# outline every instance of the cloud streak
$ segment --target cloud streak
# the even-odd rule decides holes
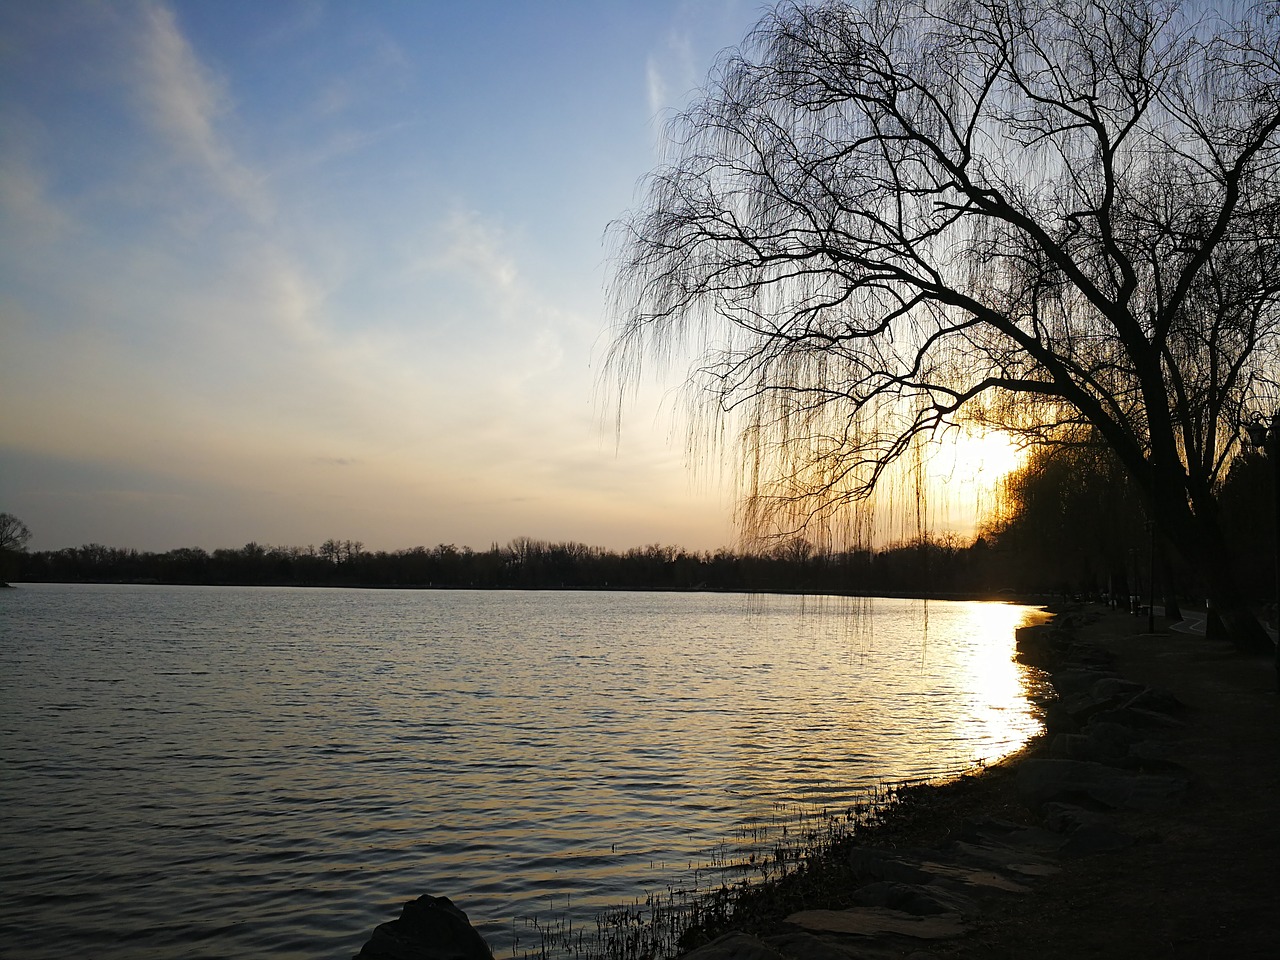
[[[224,195],[237,201],[243,212],[262,222],[270,217],[272,205],[262,187],[262,179],[240,161],[217,127],[230,114],[231,104],[225,82],[201,61],[179,29],[173,9],[155,2],[144,4],[139,11],[135,89],[148,121],[166,139],[180,159],[203,171]]]

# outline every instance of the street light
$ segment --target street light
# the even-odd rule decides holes
[[[1275,547],[1275,565],[1276,587],[1274,597],[1276,603],[1277,629],[1280,633],[1280,408],[1268,418],[1256,411],[1243,426],[1245,444],[1265,455],[1272,465]],[[1280,642],[1278,642],[1276,653],[1277,686],[1280,691]]]
[[[1247,445],[1261,451],[1267,450],[1269,440],[1273,440],[1274,432],[1277,428],[1277,418],[1280,418],[1280,412],[1276,412],[1269,424],[1261,413],[1255,413],[1243,427]]]

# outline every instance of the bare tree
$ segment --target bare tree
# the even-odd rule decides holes
[[[1232,453],[1241,411],[1276,360],[1280,282],[1280,4],[1269,2],[1220,14],[1174,0],[850,0],[809,5],[785,2],[762,20],[741,48],[720,58],[703,97],[673,122],[670,157],[648,178],[641,208],[615,227],[618,244],[611,295],[620,321],[610,367],[622,387],[634,381],[643,362],[695,351],[687,391],[701,422],[743,457],[748,525],[787,533],[824,523],[868,496],[888,464],[924,439],[963,421],[1055,444],[1095,431],[1113,448],[1167,536],[1203,570],[1217,607],[1235,636],[1258,642],[1261,631],[1236,594],[1214,500],[1214,485]]]
[[[24,522],[12,514],[6,513],[0,513],[0,554],[7,551],[20,552],[24,550],[31,537],[31,532]]]

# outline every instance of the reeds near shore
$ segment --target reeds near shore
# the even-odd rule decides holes
[[[516,920],[512,960],[668,960],[732,928],[749,927],[754,920],[804,909],[831,907],[854,886],[844,849],[890,819],[938,780],[872,785],[837,807],[801,802],[775,803],[770,816],[740,824],[729,839],[712,851],[709,861],[682,880],[635,903],[596,915],[594,926],[576,925],[566,914]]]

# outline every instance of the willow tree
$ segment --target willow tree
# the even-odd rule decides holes
[[[965,422],[1050,444],[1095,431],[1111,446],[1168,538],[1203,571],[1219,612],[1237,638],[1260,635],[1230,576],[1230,550],[1218,521],[1213,488],[1236,446],[1236,424],[1276,358],[1280,252],[1280,4],[1217,10],[1173,0],[852,0],[814,4],[784,3],[763,18],[741,47],[722,56],[700,98],[674,121],[668,157],[647,179],[642,205],[616,227],[617,251],[611,293],[619,324],[611,360],[622,385],[634,382],[642,362],[691,354],[688,390],[702,424],[719,430],[743,458],[748,522],[763,528],[825,523],[868,496],[891,463],[924,437]]]

